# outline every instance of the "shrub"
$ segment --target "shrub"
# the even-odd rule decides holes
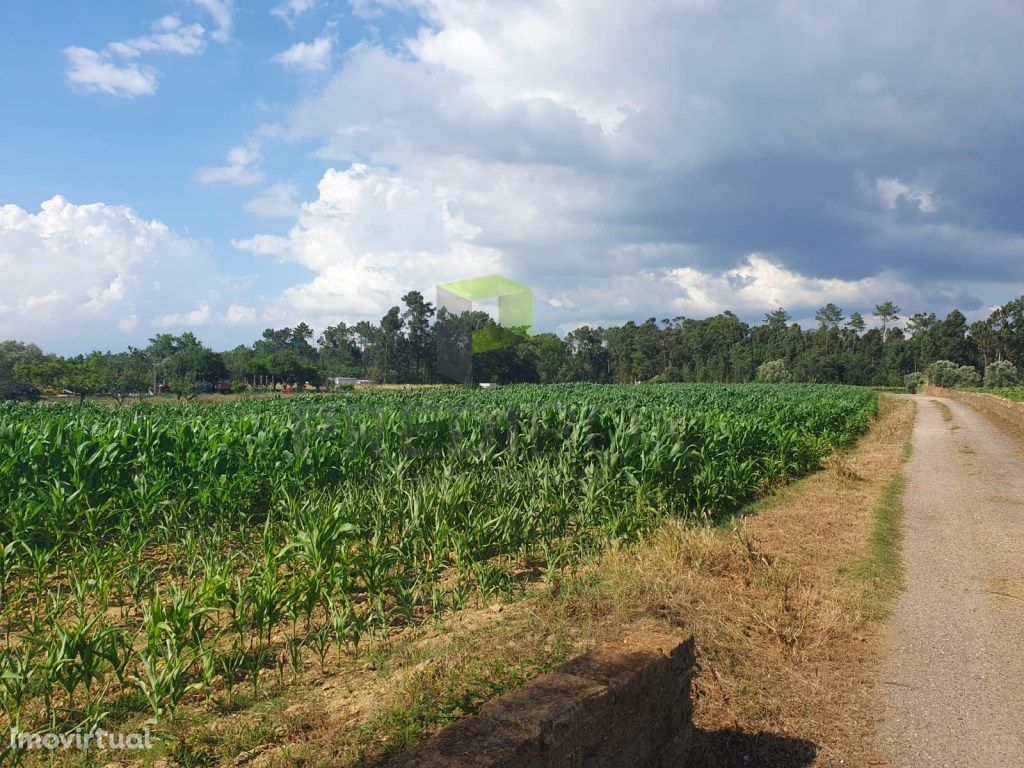
[[[914,372],[905,376],[904,381],[906,387],[909,392],[914,393],[920,392],[923,389],[927,382],[926,376],[922,373],[918,372]]]
[[[959,366],[954,362],[946,360],[939,360],[929,366],[926,370],[927,381],[933,385],[950,388],[977,386],[981,381],[980,375],[973,366]]]
[[[787,368],[784,361],[780,359],[766,362],[760,365],[756,371],[756,381],[764,383],[789,383],[793,381],[793,375]]]
[[[951,387],[956,386],[957,374],[959,367],[951,361],[945,360],[939,360],[928,366],[925,372],[928,382],[936,386]]]
[[[39,390],[32,386],[18,380],[8,377],[0,376],[0,401],[9,400],[26,400],[31,401],[38,400],[41,394]]]
[[[975,387],[980,385],[982,381],[981,374],[972,366],[961,366],[958,370],[957,374],[959,383],[955,386],[966,387]]]
[[[986,366],[984,378],[984,386],[989,387],[996,388],[1016,386],[1020,383],[1020,376],[1016,367],[1009,360],[998,360]]]

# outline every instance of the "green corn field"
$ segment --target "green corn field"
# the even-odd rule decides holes
[[[0,404],[0,705],[8,726],[23,731],[85,729],[109,722],[118,701],[133,700],[157,717],[171,717],[181,701],[214,697],[228,701],[241,689],[255,694],[268,676],[281,678],[379,637],[584,562],[613,542],[634,541],[668,515],[703,523],[729,513],[777,483],[812,470],[828,454],[862,434],[876,411],[878,395],[866,389],[801,385],[665,385],[615,386],[566,385],[481,391],[461,388],[356,391],[335,395],[213,404],[106,406]]]

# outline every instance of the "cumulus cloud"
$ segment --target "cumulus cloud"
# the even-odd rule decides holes
[[[168,52],[183,55],[194,55],[203,51],[205,30],[201,24],[183,24],[178,16],[168,15],[155,22],[149,35],[109,44],[107,48],[108,53],[125,58],[135,58],[144,53],[153,52]]]
[[[252,141],[230,148],[226,156],[225,164],[218,166],[208,166],[200,168],[196,173],[196,180],[205,184],[225,184],[235,186],[249,186],[263,181],[264,175],[257,165],[260,159],[260,149],[258,144]]]
[[[400,44],[365,41],[350,49],[323,90],[299,104],[283,131],[287,138],[315,142],[320,156],[335,164],[362,162],[389,168],[416,189],[444,188],[450,207],[474,227],[473,245],[491,249],[522,279],[547,291],[560,308],[544,303],[551,321],[571,311],[574,300],[565,287],[604,283],[609,290],[662,284],[673,269],[720,276],[755,252],[792,273],[836,290],[884,275],[903,284],[978,282],[993,296],[1014,278],[1019,226],[1012,211],[988,203],[1019,195],[997,170],[1022,144],[1015,126],[1024,118],[1024,105],[1004,97],[1024,85],[1024,7],[983,4],[968,14],[950,0],[922,6],[875,1],[858,4],[783,3],[743,4],[638,0],[627,9],[613,0],[568,0],[556,4],[438,0],[362,0],[353,9],[367,15],[397,9],[420,13],[423,25]],[[660,307],[631,309],[642,314],[672,311],[677,295],[657,291]],[[605,319],[622,320],[626,301],[609,295]]]
[[[261,316],[269,322],[292,323],[303,320],[319,326],[342,320],[377,319],[406,291],[417,288],[431,298],[437,282],[498,272],[524,279],[536,290],[540,325],[566,331],[583,324],[598,325],[656,315],[701,317],[729,309],[752,319],[782,305],[799,318],[811,319],[816,308],[830,301],[861,311],[889,298],[902,302],[978,302],[967,293],[945,294],[935,285],[912,285],[887,271],[855,279],[807,275],[785,266],[777,257],[753,252],[726,269],[675,265],[690,263],[699,247],[674,243],[629,243],[609,250],[601,262],[591,261],[593,243],[579,236],[572,251],[554,254],[543,245],[551,238],[567,239],[557,226],[527,233],[530,220],[543,220],[543,203],[516,208],[513,201],[523,198],[523,187],[513,184],[503,192],[505,222],[496,216],[488,220],[492,231],[504,238],[530,241],[533,255],[486,246],[479,241],[484,230],[473,221],[480,212],[470,201],[455,199],[450,189],[434,185],[423,186],[381,168],[355,164],[346,170],[328,169],[319,185],[317,199],[301,205],[298,221],[286,236],[260,235],[235,242],[235,248],[262,257],[300,265],[313,273],[313,279],[287,289]],[[602,241],[618,232],[607,228],[593,237]],[[584,206],[588,202],[582,194],[575,201]],[[566,202],[551,199],[552,209]]]
[[[180,307],[192,305],[218,281],[211,269],[208,246],[180,235],[161,222],[142,218],[131,208],[100,203],[79,205],[57,196],[43,202],[37,213],[13,204],[0,206],[0,338],[28,338],[51,350],[77,353],[96,345],[114,349],[139,342],[160,325],[176,325],[171,320]],[[179,325],[187,327],[197,317],[181,316]]]
[[[224,326],[241,327],[251,334],[260,322],[260,314],[251,306],[232,304],[223,311],[218,310],[208,302],[204,302],[190,310],[159,315],[153,319],[153,327],[161,331],[188,329],[202,331],[210,328]]]
[[[886,298],[940,312],[954,303],[988,306],[1019,289],[1024,240],[1019,221],[1019,190],[1004,158],[1020,154],[1024,103],[1005,96],[1024,87],[1024,6],[981,2],[966,12],[952,0],[927,3],[740,3],[586,0],[545,3],[502,0],[358,0],[352,12],[368,17],[398,10],[414,31],[404,39],[374,37],[339,53],[329,32],[277,55],[278,64],[314,71],[340,65],[315,93],[301,100],[279,126],[232,150],[225,164],[201,169],[196,177],[207,183],[252,184],[262,180],[259,151],[276,139],[307,143],[326,166],[316,199],[301,205],[291,184],[270,185],[245,204],[250,213],[296,218],[288,234],[256,234],[235,244],[256,257],[300,265],[312,275],[257,311],[246,304],[224,312],[216,301],[195,297],[160,313],[180,319],[209,305],[208,327],[245,318],[321,321],[378,316],[411,287],[429,292],[437,281],[500,271],[535,287],[539,328],[735,309],[753,319],[780,303],[802,318],[828,300],[862,311]],[[147,91],[143,55],[106,60],[125,71],[123,90]],[[273,12],[288,22],[311,10],[306,0],[280,0]],[[203,0],[226,12],[230,31],[230,4]]]
[[[330,36],[317,37],[313,42],[299,42],[278,54],[272,57],[272,61],[293,70],[312,72],[322,71],[328,69],[333,44],[333,40]]]
[[[299,205],[295,198],[297,194],[297,185],[293,182],[286,182],[271,185],[245,204],[245,210],[267,218],[294,218],[299,212]]]
[[[136,63],[116,64],[108,57],[87,48],[72,46],[62,50],[69,64],[66,74],[68,82],[88,92],[102,92],[127,98],[155,93],[157,86],[157,75],[154,69]]]
[[[235,326],[252,326],[257,323],[258,317],[258,313],[254,308],[247,306],[234,304],[229,306],[225,315],[226,322]]]
[[[282,19],[289,27],[293,27],[297,19],[317,6],[317,0],[285,0],[272,8],[271,14]]]
[[[218,27],[211,35],[217,42],[225,43],[231,39],[234,21],[234,7],[233,0],[191,0],[193,4],[204,9]]]
[[[505,267],[496,251],[478,246],[473,241],[476,231],[449,208],[449,200],[444,190],[433,186],[418,186],[383,169],[356,164],[344,171],[329,169],[318,184],[318,199],[303,205],[297,222],[286,237],[261,235],[234,243],[238,249],[307,267],[314,275],[313,280],[286,290],[277,304],[267,309],[271,316],[290,321],[300,319],[321,326],[341,318],[378,318],[407,291],[416,288],[431,296],[435,283],[501,270]]]
[[[154,319],[154,326],[163,329],[183,327],[190,328],[201,328],[206,325],[213,319],[214,313],[210,305],[205,303],[190,311],[161,315]]]
[[[862,307],[895,293],[907,295],[907,288],[891,276],[877,275],[854,280],[812,277],[801,274],[772,261],[763,254],[750,254],[741,265],[717,273],[686,267],[668,270],[667,279],[682,291],[673,299],[673,306],[685,315],[696,316],[714,314],[724,310],[752,314],[780,307],[798,311],[806,311],[831,302]]]
[[[102,92],[127,98],[154,93],[157,89],[159,72],[154,68],[138,61],[142,55],[152,53],[170,53],[187,56],[199,54],[203,50],[206,30],[199,24],[184,24],[178,16],[168,15],[153,23],[150,35],[110,43],[102,51],[76,46],[65,48],[63,53],[68,63],[66,74],[69,83],[88,92]]]
[[[400,4],[418,9],[429,22],[396,53],[386,53],[391,68],[366,72],[378,50],[366,45],[351,54],[353,74],[383,78],[406,97],[412,85],[426,90],[407,103],[395,97],[365,108],[414,114],[433,97],[445,97],[429,116],[455,125],[469,117],[469,130],[485,131],[492,122],[525,124],[539,130],[519,138],[538,151],[556,136],[542,128],[557,116],[578,131],[598,130],[598,147],[609,161],[638,162],[654,167],[703,164],[725,155],[784,152],[817,158],[858,153],[869,138],[890,144],[923,140],[935,146],[968,139],[965,128],[983,128],[988,108],[972,116],[960,112],[964,103],[985,103],[1001,85],[984,83],[1004,64],[1018,63],[1003,11],[982,11],[960,21],[951,2],[938,9],[880,3],[839,6],[807,3],[765,4],[738,9],[719,3],[673,3],[645,0],[630,4],[628,13],[615,2],[512,3],[496,0],[468,4],[439,0],[419,0]],[[958,98],[941,100],[929,84],[939,79]],[[906,30],[914,30],[918,56],[907,56]],[[361,110],[351,111],[348,120],[358,124]],[[899,29],[900,34],[879,33],[879,29]]]
[[[885,208],[893,212],[902,204],[907,204],[921,213],[928,214],[934,213],[939,209],[934,190],[928,186],[908,183],[898,178],[890,177],[880,177],[872,181],[867,178],[862,174],[858,174],[857,180],[868,196],[873,198]]]

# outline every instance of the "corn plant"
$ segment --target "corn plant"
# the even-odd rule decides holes
[[[373,391],[232,403],[122,408],[0,405],[0,608],[5,648],[0,653],[0,698],[7,720],[23,722],[31,710],[55,725],[61,711],[92,722],[103,718],[106,697],[129,684],[141,690],[154,713],[170,715],[191,690],[198,688],[211,700],[222,685],[230,705],[237,685],[247,677],[257,694],[263,667],[299,675],[310,648],[325,668],[332,643],[339,654],[353,652],[364,639],[515,590],[516,567],[540,568],[550,583],[603,548],[631,542],[668,516],[700,522],[730,513],[776,483],[801,475],[863,432],[876,411],[876,394],[864,388],[802,385],[513,386],[485,392],[465,388]]]

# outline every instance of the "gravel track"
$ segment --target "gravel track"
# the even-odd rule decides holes
[[[960,768],[1021,768],[1024,764],[1024,457],[1015,442],[968,406],[949,399],[917,395],[918,411],[913,440],[914,453],[906,468],[907,485],[903,553],[907,581],[887,630],[885,658],[877,679],[884,710],[878,737],[879,750],[898,768],[949,766]]]

